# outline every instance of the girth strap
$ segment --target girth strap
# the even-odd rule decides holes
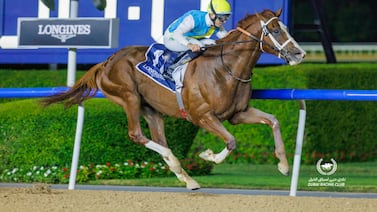
[[[173,71],[172,76],[175,82],[176,88],[175,86],[175,91],[176,97],[180,112],[183,118],[184,118],[189,121],[191,120],[189,116],[186,112],[184,106],[182,95],[183,81],[184,77],[187,67],[188,63],[184,63],[186,64],[179,66]]]

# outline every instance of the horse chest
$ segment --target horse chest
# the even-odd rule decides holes
[[[250,96],[250,86],[238,86],[235,89],[222,92],[220,92],[220,95],[214,100],[212,105],[213,105],[215,113],[219,117],[223,119],[226,119],[232,116],[236,113],[245,110],[246,106],[247,108]]]

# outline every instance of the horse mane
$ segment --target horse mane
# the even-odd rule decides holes
[[[237,37],[241,35],[241,32],[235,29],[231,29],[226,36],[220,39],[216,40],[216,45],[213,47],[207,48],[207,49],[203,55],[204,56],[218,56],[221,50],[220,49],[226,46],[221,44],[231,43],[237,40],[239,38]],[[242,28],[245,29],[247,28],[256,22],[256,17],[255,15],[247,14],[245,17],[238,22],[237,26]]]
[[[218,50],[223,47],[222,46],[221,44],[230,43],[236,41],[238,36],[240,36],[241,32],[235,29],[233,29],[229,31],[229,32],[226,36],[220,39],[216,40],[216,44],[218,44],[218,46],[212,47],[207,49],[207,50],[203,56],[218,56],[220,51]],[[239,21],[238,22],[236,26],[246,30],[247,29],[254,24],[259,20],[256,15],[257,14],[248,14],[250,13],[246,14],[244,18]],[[275,16],[275,13],[270,10],[265,9],[267,10],[263,10],[260,14],[267,18],[271,18],[271,17]]]
[[[256,21],[252,20],[256,18],[256,16],[251,14],[247,14],[246,16],[237,23],[237,27],[239,27],[243,29],[246,29]],[[224,43],[234,41],[234,37],[233,39],[235,33],[233,32],[237,32],[235,28],[228,33],[228,35],[216,41],[218,42],[215,43]]]

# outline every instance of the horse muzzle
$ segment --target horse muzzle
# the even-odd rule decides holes
[[[299,47],[295,47],[290,50],[283,49],[280,54],[281,54],[282,58],[284,58],[289,65],[296,65],[301,63],[305,57],[306,56],[306,52],[302,49]]]

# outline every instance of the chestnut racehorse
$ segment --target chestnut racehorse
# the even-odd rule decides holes
[[[305,53],[290,35],[286,27],[278,18],[283,10],[279,9],[275,12],[267,10],[252,15],[248,15],[238,22],[237,28],[229,32],[227,36],[216,41],[215,45],[207,46],[203,54],[188,64],[183,82],[182,97],[186,113],[189,121],[223,139],[227,147],[216,155],[210,149],[200,154],[201,158],[218,163],[222,162],[236,147],[236,139],[221,123],[226,120],[233,124],[247,123],[251,124],[258,123],[265,124],[271,127],[273,132],[275,145],[275,155],[279,159],[278,168],[282,174],[288,175],[289,168],[281,135],[279,122],[274,116],[261,111],[248,105],[252,91],[250,81],[253,69],[263,51],[269,53],[286,60],[290,65],[298,64],[303,60]],[[179,161],[168,147],[165,136],[163,119],[162,114],[179,118],[183,118],[176,100],[175,94],[169,90],[162,87],[138,71],[134,66],[145,60],[146,46],[129,46],[118,51],[111,56],[107,60],[92,67],[69,91],[45,98],[41,101],[46,105],[63,101],[67,107],[78,104],[91,97],[99,90],[111,101],[121,106],[125,111],[128,121],[128,134],[131,140],[159,153],[171,169],[181,181],[185,182],[188,189],[199,189],[200,185],[187,174],[181,167]],[[140,119],[142,115],[150,127],[151,139],[144,136],[140,124]]]

